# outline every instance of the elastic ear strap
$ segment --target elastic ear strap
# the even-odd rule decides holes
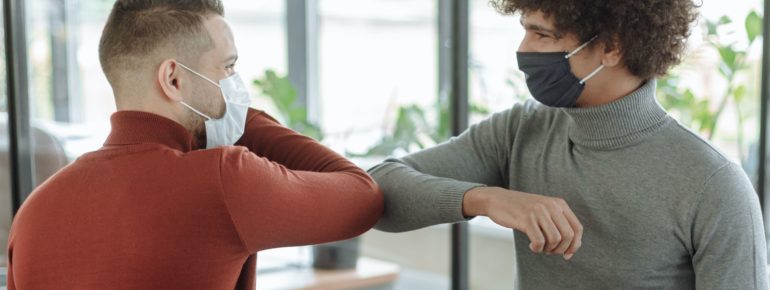
[[[186,103],[182,101],[183,102],[179,102],[194,112],[207,119],[208,120],[212,120],[212,118],[195,109]]]
[[[579,82],[582,84],[583,84],[588,80],[593,77],[601,71],[605,66],[603,64],[601,65],[591,73]]]
[[[599,35],[595,36],[585,43],[581,45],[570,53],[565,56],[567,59],[573,56],[579,52],[586,47],[593,41],[598,37],[598,36]]]
[[[207,77],[191,69],[185,65],[180,62],[177,62],[177,64],[194,74],[204,79],[218,87],[220,87],[220,85]]]

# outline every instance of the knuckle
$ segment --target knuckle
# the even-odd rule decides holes
[[[582,242],[581,241],[577,241],[576,243],[575,241],[575,249],[577,249],[581,247],[582,246]]]
[[[557,200],[555,199],[551,199],[543,203],[543,206],[550,212],[557,212],[560,210],[561,206]]]

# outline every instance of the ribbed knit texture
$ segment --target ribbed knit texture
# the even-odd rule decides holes
[[[463,222],[462,202],[465,192],[473,187],[485,185],[564,199],[584,226],[583,246],[569,263],[560,257],[531,253],[527,236],[519,232],[514,233],[516,257],[508,257],[516,266],[516,289],[768,289],[768,279],[765,235],[758,199],[749,180],[739,166],[729,161],[708,143],[684,128],[666,114],[655,99],[655,80],[648,82],[631,94],[609,104],[587,108],[555,109],[530,101],[499,113],[471,128],[460,136],[438,146],[398,159],[390,159],[369,171],[385,193],[385,213],[376,228],[388,231],[407,231],[440,223]]]

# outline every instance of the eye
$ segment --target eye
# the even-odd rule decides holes
[[[225,68],[225,69],[228,74],[232,74],[234,73],[235,63],[234,63],[227,65]]]
[[[543,38],[548,38],[551,36],[541,33],[536,33],[538,32],[534,33],[538,36],[538,38],[542,39]]]

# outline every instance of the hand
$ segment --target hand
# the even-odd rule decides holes
[[[487,216],[496,223],[502,226],[520,231],[526,234],[531,242],[529,246],[532,252],[564,255],[565,260],[571,259],[577,250],[581,247],[583,231],[583,226],[564,200],[555,198],[492,187],[478,187],[466,192],[463,202],[463,213],[467,216]]]

